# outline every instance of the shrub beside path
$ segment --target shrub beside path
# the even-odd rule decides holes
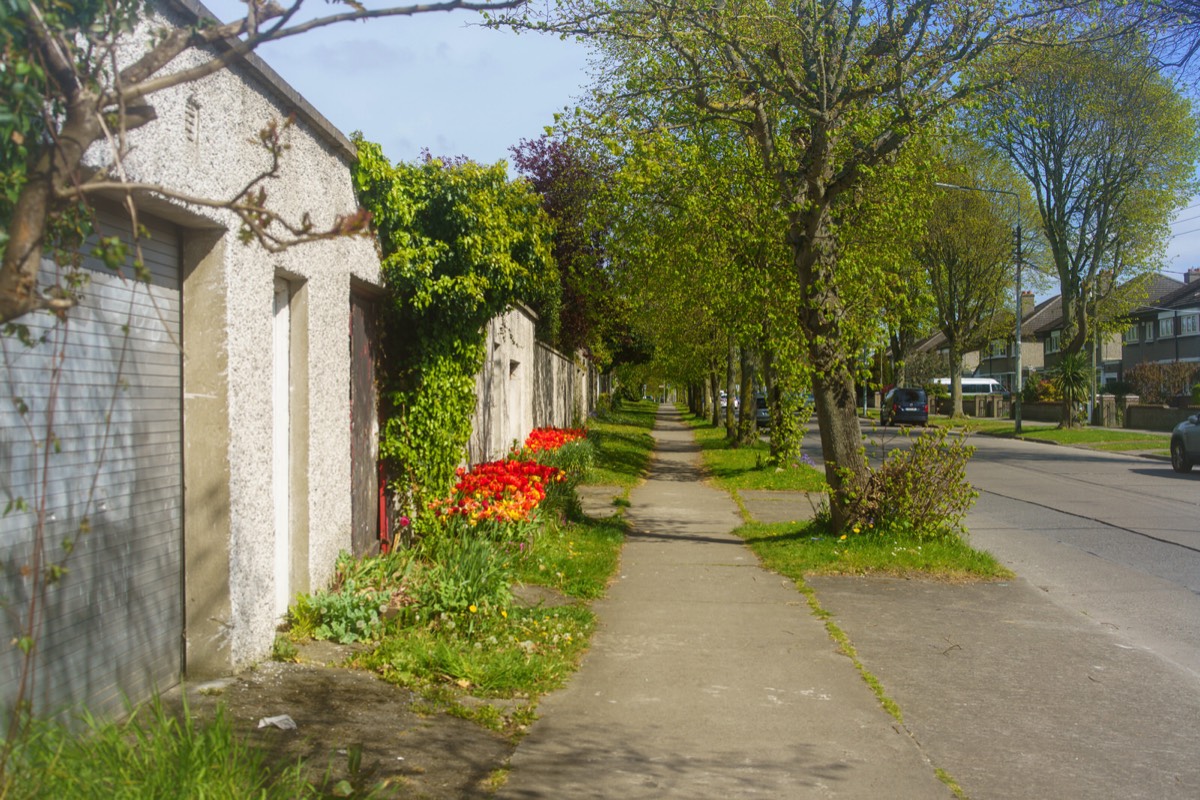
[[[654,432],[657,445],[648,480],[631,491],[626,515],[633,529],[623,551],[621,567],[607,597],[594,605],[600,624],[582,668],[565,689],[542,700],[539,720],[515,752],[501,798],[629,798],[844,797],[935,798],[952,796],[911,736],[884,711],[847,658],[839,653],[792,583],[759,567],[754,555],[731,532],[742,521],[729,495],[700,482],[698,446],[673,407],[662,406]]]

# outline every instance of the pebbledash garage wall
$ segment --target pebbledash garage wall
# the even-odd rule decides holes
[[[486,331],[486,353],[483,367],[476,377],[476,407],[467,457],[471,464],[500,458],[522,442],[533,428],[544,426],[578,426],[594,411],[599,388],[595,367],[583,359],[573,359],[535,339],[536,317],[530,309],[518,305],[489,321]]]
[[[4,339],[6,395],[23,398],[30,411],[22,416],[6,396],[0,411],[0,504],[20,498],[35,508],[40,492],[39,453],[30,434],[45,430],[47,385],[56,337],[70,336],[61,401],[52,424],[62,451],[49,455],[47,507],[49,556],[57,558],[63,538],[77,539],[66,579],[49,594],[34,701],[40,712],[84,702],[97,711],[120,709],[123,696],[135,700],[176,683],[182,673],[198,677],[226,673],[267,655],[282,612],[295,593],[328,583],[338,551],[351,549],[353,523],[352,460],[370,462],[358,474],[374,475],[375,452],[352,452],[352,428],[375,430],[374,401],[354,404],[373,416],[352,420],[351,381],[353,359],[370,358],[369,347],[350,348],[352,307],[368,307],[381,279],[373,241],[362,236],[308,244],[276,254],[238,241],[236,220],[228,212],[141,198],[137,210],[151,237],[142,244],[154,276],[149,285],[120,278],[93,262],[85,266],[93,279],[79,308],[34,349]],[[354,156],[352,144],[262,62],[255,59],[150,97],[158,120],[129,134],[130,152],[122,165],[128,178],[198,197],[232,198],[269,160],[251,143],[265,124],[296,114],[279,176],[267,183],[271,206],[295,221],[308,211],[318,227],[356,208],[348,167]],[[0,661],[0,707],[13,702],[20,666],[11,622],[28,606],[28,582],[20,573],[28,558],[34,512],[16,510],[0,519],[0,542],[6,571],[0,593],[10,604]],[[205,10],[190,0],[158,0],[134,40],[165,24],[191,25]],[[100,211],[105,232],[129,237],[130,216],[117,203]],[[35,335],[52,327],[48,315],[23,318]],[[189,50],[170,69],[183,69],[210,56]],[[106,151],[98,147],[88,155],[96,168],[107,166]],[[77,535],[85,518],[91,533]]]

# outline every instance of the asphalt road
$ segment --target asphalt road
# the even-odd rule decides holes
[[[967,474],[981,495],[966,520],[973,545],[991,552],[1063,607],[1085,615],[1118,633],[1132,647],[1144,649],[1200,677],[1200,471],[1186,475],[1174,474],[1167,461],[974,435],[975,454]],[[869,455],[876,459],[882,451],[905,445],[905,436],[864,425]],[[814,429],[804,442],[806,451],[819,460],[819,440]]]

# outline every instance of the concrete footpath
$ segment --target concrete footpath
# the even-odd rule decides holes
[[[582,667],[567,688],[543,700],[539,720],[516,750],[501,798],[866,798],[951,798],[915,740],[882,709],[849,660],[837,653],[825,630],[791,582],[760,568],[753,553],[729,533],[742,522],[729,496],[700,482],[698,447],[674,410],[663,406],[654,435],[658,445],[648,480],[631,492],[627,516],[634,530],[624,548],[620,572],[606,599],[595,604],[600,626]]]
[[[813,578],[809,585],[905,715],[902,726],[885,713],[790,582],[760,568],[753,554],[729,533],[741,520],[727,495],[700,482],[698,448],[672,408],[662,407],[654,434],[659,445],[649,480],[631,493],[628,516],[635,529],[625,548],[619,576],[606,599],[595,606],[601,623],[591,650],[568,688],[545,699],[530,735],[518,746],[501,798],[947,798],[952,792],[935,778],[935,766],[949,772],[969,798],[1200,798],[1200,680],[1125,641],[1103,625],[1055,605],[1025,581],[964,585],[890,579]],[[778,519],[805,518],[812,510],[806,498],[781,496],[743,498],[752,514]]]

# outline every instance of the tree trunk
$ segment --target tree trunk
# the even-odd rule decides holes
[[[949,348],[949,367],[951,383],[952,405],[951,417],[956,418],[964,417],[962,389],[962,358],[956,341],[948,341]]]
[[[737,428],[736,411],[737,383],[736,379],[737,349],[736,342],[730,333],[726,369],[726,385],[727,399],[725,419],[726,436],[731,442],[736,439]]]
[[[810,183],[807,209],[792,214],[788,239],[792,248],[794,267],[805,300],[799,318],[806,337],[813,378],[813,390],[829,493],[831,520],[835,532],[842,531],[850,516],[850,491],[865,482],[868,474],[855,402],[854,379],[844,347],[844,336],[841,326],[844,309],[834,278],[837,264],[836,242],[832,234],[828,198],[818,197],[819,185]]]
[[[906,367],[904,339],[899,333],[894,333],[889,336],[889,348],[891,352],[893,367],[892,382],[894,386],[902,387],[907,385],[906,376]]]
[[[101,130],[96,108],[97,99],[92,92],[80,89],[72,93],[58,139],[54,143],[43,145],[44,151],[30,170],[14,206],[8,232],[9,236],[0,265],[0,322],[8,322],[30,311],[47,306],[57,310],[66,310],[72,303],[68,298],[49,303],[37,291],[38,275],[46,246],[46,228],[55,204],[55,187],[69,186],[88,147],[101,136]],[[51,46],[47,36],[43,47]]]
[[[756,423],[755,419],[756,409],[755,385],[756,355],[753,348],[744,345],[741,349],[740,369],[741,373],[740,410],[738,423],[736,444],[739,446],[751,443],[756,439]]]
[[[721,410],[719,401],[720,391],[719,375],[716,369],[710,369],[709,380],[712,396],[711,418],[712,426],[715,428],[721,424],[720,416]]]
[[[778,434],[780,430],[781,410],[781,391],[776,379],[774,365],[775,361],[774,354],[771,348],[764,345],[761,351],[761,358],[762,370],[768,409],[771,418],[770,441],[770,452],[772,460],[777,461],[779,455]]]
[[[845,491],[852,488],[866,476],[867,469],[863,453],[862,437],[856,409],[853,377],[844,364],[829,372],[817,371],[813,378],[813,389],[824,460],[826,480],[830,487],[830,510],[835,531],[840,531],[847,520],[848,505]]]

